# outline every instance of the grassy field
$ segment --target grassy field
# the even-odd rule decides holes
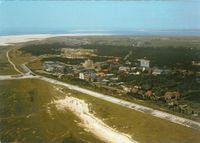
[[[9,63],[6,56],[7,51],[11,48],[7,46],[3,47],[5,46],[0,46],[0,75],[17,74],[15,73],[17,73],[14,69]]]
[[[55,90],[52,85],[42,81],[31,79],[33,80],[26,80],[6,81],[0,82],[0,137],[1,141],[12,142],[10,141],[33,142],[64,142],[68,143],[85,142],[102,142],[89,133],[79,126],[77,124],[80,120],[70,112],[65,112],[59,111],[52,105],[47,104],[54,100],[64,97],[64,95]],[[118,130],[131,135],[136,140],[142,143],[198,143],[200,139],[200,131],[188,128],[154,117],[117,105],[86,95],[65,89],[63,90],[67,93],[72,93],[71,95],[85,100],[90,106],[91,112],[101,119],[110,126]]]
[[[98,117],[102,119],[106,123],[112,127],[115,128],[120,131],[131,135],[134,139],[142,143],[198,143],[200,140],[200,131],[189,128],[173,123],[164,120],[151,116],[123,107],[119,105],[113,104],[96,98],[86,95],[75,92],[74,92],[73,96],[83,99],[88,102],[93,113]],[[68,92],[68,90],[65,91]]]
[[[0,142],[11,142],[38,143],[57,143],[61,142],[67,143],[102,142],[90,133],[86,132],[83,128],[78,125],[79,119],[70,112],[65,112],[59,111],[52,105],[47,105],[54,99],[63,97],[50,85],[41,81],[37,80],[18,80],[14,81],[1,81],[0,84]]]
[[[17,46],[9,52],[9,54],[11,61],[13,61],[17,68],[21,71],[23,71],[20,66],[20,65],[25,63],[36,59],[38,57],[33,56],[30,54],[22,54],[22,52],[17,49],[21,47],[19,44],[18,46]]]

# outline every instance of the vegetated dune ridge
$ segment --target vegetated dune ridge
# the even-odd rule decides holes
[[[110,127],[104,123],[99,119],[94,116],[94,115],[90,113],[88,105],[84,100],[80,100],[80,99],[68,96],[66,96],[65,99],[62,99],[56,100],[52,103],[55,104],[58,110],[63,110],[68,109],[70,110],[80,118],[83,122],[83,126],[92,133],[97,136],[104,141],[110,143],[138,143],[132,139],[131,138],[129,135],[122,133],[119,132]]]

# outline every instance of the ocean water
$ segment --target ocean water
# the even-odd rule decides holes
[[[118,35],[122,35],[139,36],[200,36],[200,29],[188,30],[54,30],[42,29],[38,29],[36,30],[32,29],[26,30],[28,29],[25,29],[21,30],[4,30],[0,31],[0,36],[17,35],[37,34],[72,34],[81,33],[79,34],[91,33],[95,34],[96,33],[105,34]]]

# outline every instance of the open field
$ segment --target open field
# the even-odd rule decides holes
[[[64,98],[65,94],[60,93],[47,83],[42,81],[31,79],[33,80],[26,80],[6,81],[0,82],[0,97],[2,101],[0,105],[1,127],[1,131],[0,133],[2,141],[20,141],[24,142],[28,141],[35,142],[46,142],[50,141],[61,142],[68,139],[74,142],[96,142],[101,142],[89,133],[85,131],[75,123],[81,121],[70,112],[60,112],[53,106],[47,106],[50,101]],[[66,89],[62,90],[67,94],[71,92],[71,96],[83,99],[89,104],[90,109],[93,114],[101,119],[110,126],[118,130],[131,135],[133,139],[143,143],[155,143],[160,142],[165,143],[175,143],[179,142],[186,143],[197,143],[200,139],[200,131],[178,125],[158,118],[154,117],[114,104],[92,97]]]
[[[18,80],[14,81],[1,81],[0,84],[0,136],[1,142],[10,142],[14,141],[25,142],[63,142],[67,143],[92,142],[102,142],[90,133],[87,132],[81,127],[77,124],[81,121],[69,111],[62,112],[57,110],[55,106],[48,106],[48,103],[54,99],[58,99],[62,97],[52,86],[47,83],[37,80]]]
[[[4,75],[15,74],[17,73],[14,69],[9,63],[6,56],[7,51],[11,49],[10,47],[2,46],[0,46],[0,75]]]

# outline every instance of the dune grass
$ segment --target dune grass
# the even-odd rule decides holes
[[[90,133],[86,131],[79,125],[80,121],[72,112],[68,111],[58,111],[54,105],[49,104],[52,100],[57,99],[62,97],[52,86],[39,80],[33,79],[28,80],[1,81],[0,82],[0,138],[1,142],[13,142],[15,141],[27,143],[48,143],[46,142],[57,143],[61,142],[64,143],[75,143],[96,142],[102,142]]]
[[[43,81],[32,79],[27,80],[3,81],[0,82],[0,137],[2,141],[11,142],[11,141],[32,142],[73,142],[102,142],[90,133],[85,131],[82,127],[77,124],[81,122],[72,112],[64,112],[58,111],[54,106],[47,104],[54,100],[62,98],[69,93],[73,96],[85,100],[90,106],[91,112],[110,126],[120,131],[131,135],[133,139],[143,143],[198,143],[200,139],[200,131],[189,128],[151,116],[114,104],[83,94],[64,88],[63,89],[66,95],[60,93],[54,89],[55,85],[51,85]]]
[[[0,46],[0,75],[17,74],[17,73],[14,69],[9,63],[6,56],[7,51],[10,50],[10,47],[6,46]]]

